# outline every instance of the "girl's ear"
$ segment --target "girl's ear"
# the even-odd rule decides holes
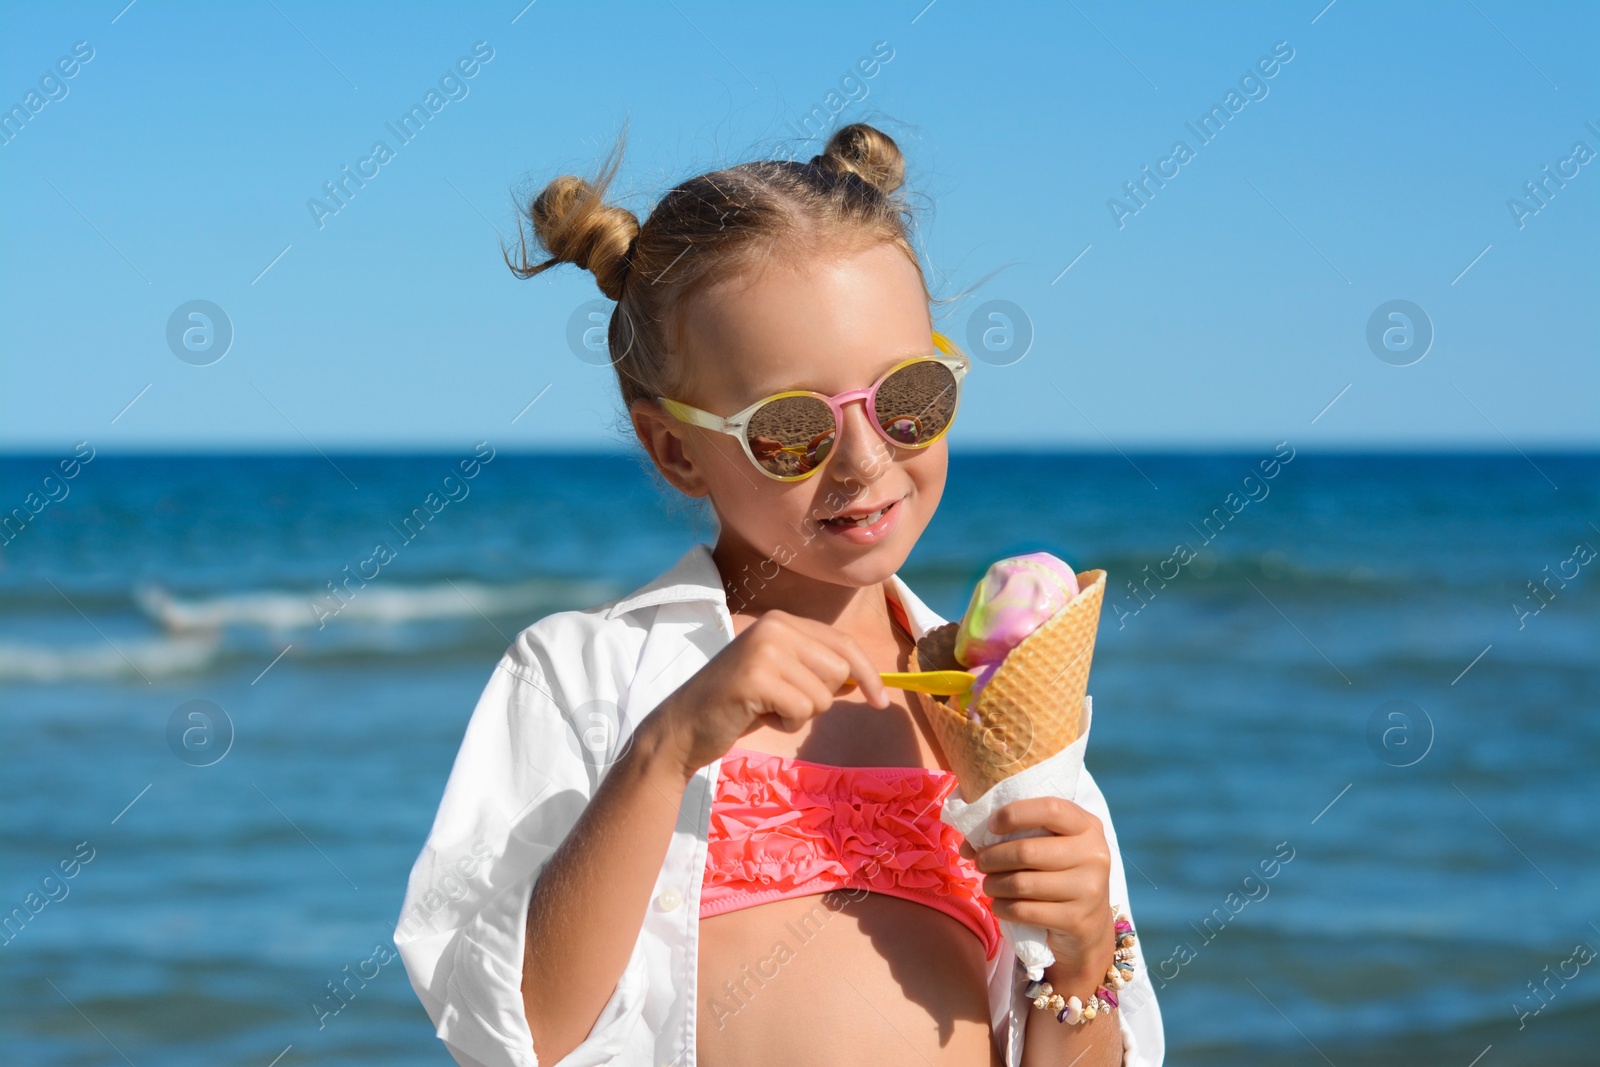
[[[658,470],[667,481],[685,495],[698,498],[707,495],[709,490],[697,463],[686,448],[686,435],[690,428],[667,413],[655,402],[643,398],[633,401],[630,410],[631,421],[638,437]]]

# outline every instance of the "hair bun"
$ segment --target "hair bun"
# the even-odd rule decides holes
[[[885,194],[891,194],[903,184],[905,173],[904,159],[895,141],[874,127],[861,123],[855,123],[839,128],[830,138],[823,152],[811,161],[842,173],[853,173]]]
[[[519,264],[506,260],[515,274],[526,279],[560,263],[571,263],[591,272],[602,292],[611,300],[620,300],[628,274],[633,243],[641,227],[638,218],[629,210],[605,203],[605,194],[619,166],[624,142],[620,139],[593,181],[567,174],[551,180],[524,210],[536,240],[550,257],[537,265],[529,262],[519,221],[519,236],[522,246]]]

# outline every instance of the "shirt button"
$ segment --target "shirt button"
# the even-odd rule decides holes
[[[657,903],[661,910],[669,912],[679,907],[682,902],[681,893],[675,888],[668,888],[658,895]]]

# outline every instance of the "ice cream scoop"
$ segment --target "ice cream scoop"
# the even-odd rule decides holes
[[[972,702],[1012,649],[1068,604],[1079,592],[1077,578],[1070,566],[1051,554],[1041,552],[1004,559],[992,565],[976,588],[956,636],[955,657],[967,671],[949,669],[908,673],[882,673],[879,678],[888,686],[950,698],[954,707],[963,708]]]
[[[974,591],[956,636],[955,659],[977,675],[970,696],[974,700],[1004,657],[1045,622],[1065,608],[1080,591],[1073,568],[1050,553],[1038,552],[1004,559],[992,564]]]

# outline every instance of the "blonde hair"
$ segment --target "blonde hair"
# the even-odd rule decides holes
[[[567,174],[548,182],[519,215],[517,258],[502,251],[508,267],[520,278],[529,278],[563,262],[591,271],[602,293],[618,303],[608,326],[608,345],[626,409],[637,399],[673,394],[681,368],[674,364],[675,309],[703,286],[784,251],[836,241],[854,249],[885,241],[901,248],[919,272],[925,298],[933,302],[911,239],[912,213],[896,192],[904,182],[905,162],[893,138],[866,124],[842,126],[808,163],[772,160],[748,162],[689,179],[665,193],[642,225],[633,212],[605,201],[627,141],[625,128],[591,180]],[[530,222],[534,240],[547,258],[532,262],[521,218]]]

